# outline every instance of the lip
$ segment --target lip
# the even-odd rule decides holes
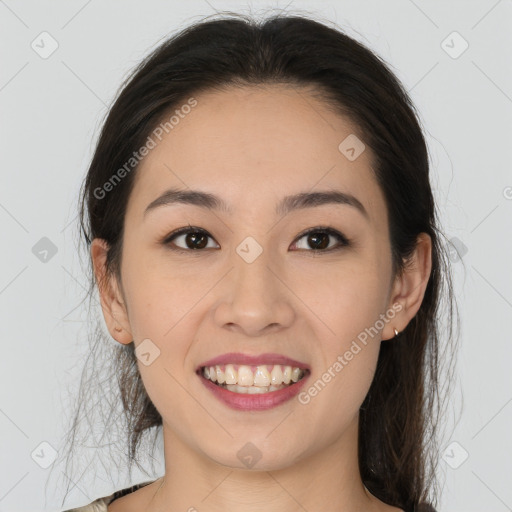
[[[219,400],[230,408],[240,411],[261,411],[270,409],[282,404],[290,400],[298,394],[311,374],[309,368],[305,375],[297,382],[291,385],[276,391],[258,394],[243,394],[230,391],[227,389],[217,385],[205,378],[202,374],[197,374],[204,386]]]
[[[203,367],[227,364],[231,363],[234,364],[251,366],[277,364],[287,366],[297,367],[306,370],[310,373],[311,369],[307,364],[277,353],[266,353],[258,355],[251,355],[240,353],[227,353],[209,360],[202,363],[196,368],[196,372],[200,372]],[[278,391],[272,393],[278,393]]]

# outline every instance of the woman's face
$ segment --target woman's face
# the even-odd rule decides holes
[[[138,356],[138,365],[147,393],[163,418],[165,437],[214,462],[233,467],[249,467],[245,454],[258,458],[258,469],[281,469],[337,444],[353,451],[359,408],[373,380],[381,340],[394,337],[394,327],[401,331],[416,311],[399,310],[403,282],[392,279],[388,220],[384,197],[372,174],[370,148],[363,148],[353,125],[302,89],[275,87],[233,89],[198,94],[195,107],[183,109],[172,129],[152,139],[157,143],[139,166],[125,217],[120,286],[115,282],[118,301],[102,300],[106,319],[111,312],[124,329],[122,335],[110,328],[113,336],[123,344],[134,340]],[[211,391],[197,369],[207,361],[230,352],[257,357],[270,352],[290,358],[309,369],[298,394],[276,405],[271,398],[256,404],[258,394],[236,394],[238,402],[226,403]],[[228,208],[174,201],[146,208],[169,189],[210,194]],[[289,195],[338,192],[355,198],[350,201],[289,201],[277,209]],[[191,225],[191,231],[164,242],[173,231]],[[270,377],[274,365],[265,359]],[[222,390],[223,395],[233,397],[235,391]],[[238,408],[244,396],[248,408]],[[320,228],[333,229],[331,235]]]

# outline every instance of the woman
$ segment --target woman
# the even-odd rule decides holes
[[[302,16],[275,16],[260,23],[243,16],[230,15],[194,24],[158,47],[132,74],[107,116],[82,192],[81,226],[93,267],[91,286],[98,285],[102,311],[109,333],[117,341],[115,370],[129,430],[129,460],[134,463],[141,436],[152,427],[162,428],[166,474],[73,510],[118,512],[175,510],[248,511],[264,506],[267,511],[363,510],[367,512],[434,510],[436,499],[434,435],[439,415],[435,399],[439,392],[439,328],[437,314],[441,298],[447,297],[450,317],[453,300],[450,274],[429,179],[428,155],[424,137],[408,95],[382,60],[343,32]]]

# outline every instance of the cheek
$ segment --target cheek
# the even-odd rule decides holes
[[[324,396],[326,408],[331,400],[340,404],[339,414],[340,420],[359,408],[372,382],[378,358],[381,326],[379,321],[386,292],[385,281],[379,273],[376,265],[362,264],[343,267],[316,277],[314,288],[303,283],[297,293],[314,313],[311,321],[318,326],[316,337],[321,343],[322,349],[319,355],[319,370],[317,376],[321,381],[316,387],[320,390],[324,384],[329,390],[325,392]]]
[[[357,310],[350,310],[344,314],[338,313],[338,322],[335,326],[336,337],[329,342],[323,337],[321,359],[317,365],[314,377],[304,391],[302,403],[311,402],[312,410],[316,410],[316,414],[327,417],[333,431],[338,431],[348,424],[357,413],[373,381],[380,348],[380,336],[368,334],[373,332],[365,327],[372,324],[368,311]]]
[[[123,280],[128,304],[129,320],[136,348],[148,338],[157,347],[158,357],[158,365],[150,366],[139,365],[144,378],[153,381],[173,379],[165,372],[165,368],[181,381],[185,370],[183,365],[192,344],[195,331],[200,320],[198,316],[201,312],[199,301],[211,287],[212,276],[194,279],[185,279],[182,272],[171,272],[169,268],[163,268],[147,260],[139,261],[132,257],[126,264]],[[146,343],[151,349],[151,344]]]
[[[123,281],[126,294],[130,325],[135,339],[149,338],[153,337],[163,342],[172,335],[174,327],[194,306],[209,287],[210,278],[196,275],[193,279],[185,278],[183,272],[168,264],[164,265],[153,259],[140,257],[132,253],[123,264]]]
[[[321,397],[324,413],[332,416],[333,424],[338,426],[350,423],[351,419],[358,414],[360,408],[368,392],[374,377],[378,356],[378,342],[374,342],[365,346],[359,343],[360,351],[352,356],[351,361],[346,357],[345,352],[338,367],[338,373],[334,372],[335,377],[327,385],[331,387],[323,399]]]
[[[329,265],[312,272],[308,272],[306,277],[301,278],[299,273],[296,273],[294,290],[312,312],[327,325],[334,338],[340,342],[356,336],[365,329],[374,325],[382,310],[387,290],[385,276],[378,269],[377,265],[359,258],[359,261],[342,261],[338,264]]]

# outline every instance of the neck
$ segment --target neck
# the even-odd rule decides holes
[[[163,429],[166,472],[161,485],[151,501],[147,512],[169,510],[223,512],[230,510],[241,512],[254,512],[263,508],[267,512],[294,512],[298,510],[315,511],[320,510],[363,511],[367,512],[377,510],[377,499],[366,490],[360,477],[357,452],[358,420],[357,416],[334,443],[322,447],[311,453],[298,453],[297,457],[287,456],[294,461],[285,465],[277,459],[265,464],[264,457],[251,469],[242,469],[217,463],[178,439],[165,423]],[[248,440],[238,442],[233,439],[232,446],[244,446]],[[233,465],[240,465],[240,460],[234,459]]]

